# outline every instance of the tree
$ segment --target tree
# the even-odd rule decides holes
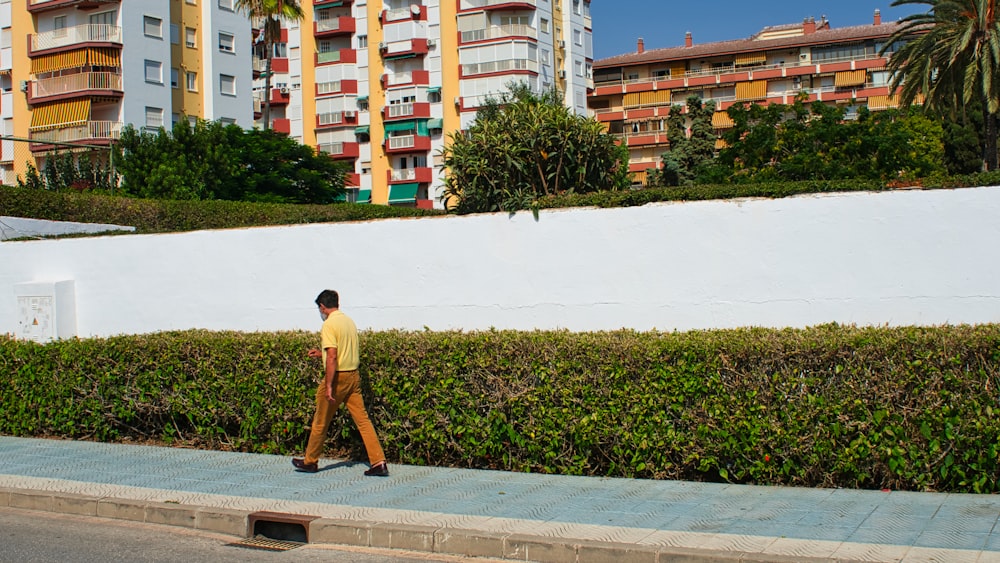
[[[667,136],[670,150],[662,155],[662,168],[654,177],[654,183],[659,185],[674,186],[693,183],[701,170],[715,157],[715,137],[712,120],[715,110],[715,101],[704,102],[697,96],[689,96],[686,101],[686,110],[679,105],[671,106],[667,122]]]
[[[574,114],[564,106],[556,89],[535,95],[526,84],[513,84],[497,99],[488,99],[477,113],[475,122],[468,130],[449,134],[449,144],[442,150],[443,165],[448,171],[443,195],[457,213],[513,211],[530,207],[538,197],[569,192],[580,193],[628,188],[629,182],[627,149],[617,144],[600,123],[590,118]]]
[[[921,4],[929,7],[928,12],[913,14],[902,19],[901,25],[881,50],[880,56],[895,50],[887,67],[891,73],[893,90],[900,88],[901,102],[907,106],[923,96],[928,110],[944,110],[954,116],[963,114],[965,107],[975,100],[980,103],[985,129],[982,145],[983,162],[986,170],[996,170],[998,165],[997,138],[1000,115],[1000,0],[895,0],[891,6]]]
[[[245,12],[253,20],[263,20],[262,25],[263,44],[265,51],[265,92],[262,115],[265,129],[270,129],[271,125],[270,118],[270,105],[272,70],[272,62],[275,43],[280,42],[281,20],[300,21],[305,16],[301,6],[297,0],[236,0],[236,8]]]
[[[115,148],[115,161],[122,178],[121,190],[125,194],[139,197],[167,199],[217,199],[288,203],[331,203],[344,193],[346,166],[284,135],[268,130],[244,130],[238,126],[200,120],[191,126],[186,119],[180,119],[170,133],[162,128],[157,133],[141,132],[130,126],[124,129]]]

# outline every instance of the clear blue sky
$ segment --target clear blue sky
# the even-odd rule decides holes
[[[695,43],[699,43],[748,38],[765,27],[799,22],[812,15],[818,22],[824,14],[834,28],[873,23],[874,9],[880,9],[883,22],[893,21],[912,13],[925,11],[923,6],[905,6],[891,9],[891,0],[766,0],[761,2],[748,0],[591,0],[591,11],[593,30],[594,56],[596,60],[636,51],[637,38],[643,37],[646,50],[683,45],[685,33],[691,31]]]

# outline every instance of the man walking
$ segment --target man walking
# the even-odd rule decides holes
[[[316,398],[317,405],[304,458],[293,458],[292,463],[299,471],[314,473],[318,471],[318,462],[323,450],[328,428],[340,404],[346,403],[348,410],[362,437],[371,467],[363,473],[367,476],[388,476],[389,472],[383,450],[365,408],[360,388],[358,335],[356,326],[352,319],[339,310],[339,296],[337,292],[328,289],[321,292],[315,301],[324,320],[321,331],[321,349],[308,350],[309,357],[323,359],[325,377],[318,387]]]

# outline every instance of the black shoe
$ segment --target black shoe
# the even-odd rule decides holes
[[[372,466],[367,470],[364,473],[365,476],[372,476],[385,477],[389,476],[388,464],[384,461],[376,465]]]
[[[318,463],[305,463],[304,459],[297,458],[293,458],[292,461],[293,466],[298,470],[302,472],[311,473],[316,473],[318,470]]]

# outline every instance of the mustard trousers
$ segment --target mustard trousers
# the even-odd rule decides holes
[[[333,402],[329,401],[326,395],[325,382],[321,380],[317,390],[316,401],[317,405],[305,454],[304,462],[308,464],[317,462],[323,451],[328,429],[334,415],[341,404],[346,403],[347,408],[362,437],[371,466],[385,461],[385,455],[366,411],[361,393],[359,371],[338,371]]]

